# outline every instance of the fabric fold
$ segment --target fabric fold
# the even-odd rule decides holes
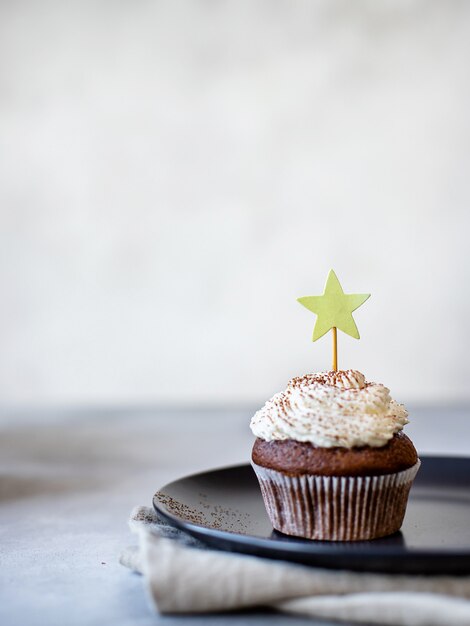
[[[121,555],[121,564],[143,575],[153,607],[161,613],[207,613],[266,606],[286,613],[308,615],[319,618],[362,623],[419,626],[440,626],[444,623],[448,626],[470,626],[470,577],[389,575],[316,568],[251,556],[208,549],[200,542],[183,532],[169,526],[147,507],[137,507],[132,514],[129,526],[139,537],[138,550],[128,549]]]

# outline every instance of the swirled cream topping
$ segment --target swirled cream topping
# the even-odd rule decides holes
[[[391,398],[389,390],[381,384],[366,381],[363,374],[354,370],[345,370],[309,374],[291,379],[285,390],[276,394],[253,416],[250,426],[254,435],[266,441],[290,439],[302,442],[309,442],[320,447],[344,447],[348,448],[364,446],[382,447],[408,422],[406,409]]]

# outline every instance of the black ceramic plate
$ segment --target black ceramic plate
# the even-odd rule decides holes
[[[423,456],[420,470],[411,490],[405,521],[400,532],[387,538],[354,543],[312,541],[287,536],[273,530],[266,513],[256,477],[250,465],[244,465],[214,470],[186,477],[167,485],[154,495],[154,507],[169,523],[188,532],[214,548],[251,554],[323,567],[373,571],[411,573],[470,573],[470,458],[430,457]]]

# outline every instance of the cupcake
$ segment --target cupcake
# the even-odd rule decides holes
[[[415,446],[401,430],[408,422],[406,409],[391,398],[389,390],[381,384],[366,381],[363,373],[353,370],[309,374],[291,379],[285,390],[275,395],[253,416],[250,426],[256,438],[252,452],[252,464],[257,476],[268,515],[274,528],[282,533],[314,540],[343,541],[369,540],[392,534],[399,530],[404,519],[409,492],[420,465]]]

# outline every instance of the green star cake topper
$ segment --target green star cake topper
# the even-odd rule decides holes
[[[345,294],[334,271],[330,270],[326,283],[323,295],[317,296],[307,296],[298,298],[298,302],[317,315],[313,333],[312,341],[316,341],[331,329],[333,333],[333,370],[337,370],[337,328],[354,338],[359,339],[360,337],[356,324],[351,314],[369,298],[371,294]]]

